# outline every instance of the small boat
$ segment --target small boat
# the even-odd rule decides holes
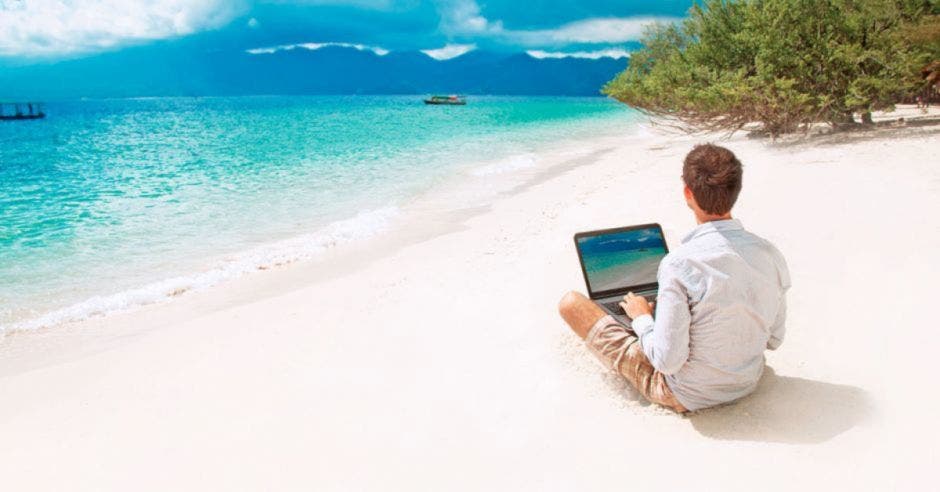
[[[428,105],[466,105],[466,99],[464,96],[452,95],[434,95],[424,100],[424,103]]]
[[[26,103],[0,103],[0,121],[23,120],[31,120],[44,118],[46,116],[40,103],[34,103],[28,102]],[[7,111],[8,107],[12,111]]]

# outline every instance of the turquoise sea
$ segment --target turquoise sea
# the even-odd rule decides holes
[[[309,257],[325,249],[384,233],[400,204],[477,165],[491,174],[520,167],[519,160],[558,142],[624,131],[636,120],[635,112],[604,98],[472,97],[466,107],[425,107],[419,97],[314,96],[310,97],[168,98],[49,102],[45,121],[0,122],[0,330],[44,326],[154,301],[177,291],[207,286],[269,264]]]
[[[586,270],[590,279],[592,291],[596,292],[631,286],[648,284],[656,282],[658,267],[665,253],[662,248],[656,248],[649,250],[633,250],[590,254],[584,258]]]

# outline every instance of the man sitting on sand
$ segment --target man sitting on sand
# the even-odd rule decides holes
[[[745,230],[739,222],[731,218],[731,210],[742,187],[742,164],[729,149],[709,144],[696,146],[685,158],[682,175],[685,199],[699,225],[684,238],[683,243],[663,258],[658,271],[659,287],[654,320],[653,305],[630,292],[620,304],[632,321],[632,327],[625,327],[588,298],[576,292],[567,293],[558,305],[561,316],[603,362],[628,380],[648,400],[681,413],[701,409],[741,398],[754,390],[765,366],[764,350],[779,348],[784,336],[786,308],[785,293],[791,284],[784,257],[771,243]]]

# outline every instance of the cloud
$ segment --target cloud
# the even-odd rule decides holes
[[[497,33],[504,31],[500,21],[492,22],[482,16],[480,7],[475,0],[441,0],[436,3],[441,17],[441,30],[449,34],[474,34]]]
[[[247,7],[246,0],[9,0],[0,2],[0,56],[43,56],[79,53],[102,50],[125,44],[181,36],[221,26],[229,22]]]
[[[369,9],[384,10],[392,8],[395,4],[395,0],[257,0],[256,3],[263,4],[294,4],[320,6],[320,5],[333,6],[350,6]]]
[[[404,25],[411,26],[416,19],[427,19],[429,31],[437,21],[438,32],[422,33],[423,40],[402,41],[402,34],[389,35],[376,26],[369,26],[368,36],[358,38],[365,42],[415,46],[431,40],[448,42],[443,48],[425,51],[429,56],[446,58],[460,55],[456,47],[475,45],[542,50],[553,53],[576,48],[590,51],[638,40],[645,26],[655,22],[675,22],[675,17],[598,17],[571,22],[554,28],[530,29],[511,29],[500,20],[487,17],[476,0],[431,0],[430,4],[416,0],[0,0],[0,57],[50,57],[90,53],[162,39],[178,37],[220,27],[240,18],[249,29],[264,27],[275,36],[278,23],[261,16],[273,6],[291,4],[328,7],[333,10],[343,6],[345,13],[368,10],[385,19],[404,19]],[[307,43],[308,46],[288,45],[273,48],[287,49],[299,47],[318,49],[322,43]],[[381,48],[349,44],[348,46],[384,54]],[[286,38],[267,42],[291,42],[295,40]],[[341,27],[336,27],[332,32],[341,32]]]
[[[247,53],[255,55],[264,54],[270,54],[282,51],[287,51],[297,49],[315,50],[327,47],[337,47],[350,48],[362,51],[371,51],[377,55],[383,56],[389,53],[389,50],[379,47],[360,44],[337,42],[327,42],[323,43],[304,43],[281,45],[270,47],[255,48],[246,50]]]
[[[517,31],[510,34],[526,44],[533,45],[544,45],[574,43],[620,43],[639,40],[647,27],[657,23],[670,23],[680,21],[680,18],[643,16],[644,17],[614,18],[601,18],[587,19],[566,24],[554,29],[523,31]]]
[[[568,23],[552,29],[520,30],[509,29],[499,20],[494,21],[486,18],[475,0],[440,0],[437,5],[441,18],[440,28],[443,33],[455,37],[487,37],[506,43],[533,47],[560,46],[576,43],[602,44],[621,43],[639,40],[647,26],[657,23],[670,23],[682,20],[676,17],[654,16],[591,18]]]
[[[574,58],[579,58],[596,60],[602,58],[612,58],[617,59],[630,57],[630,52],[626,50],[618,48],[611,48],[592,51],[554,52],[539,50],[530,50],[525,53],[537,59],[551,59]]]
[[[421,50],[421,52],[437,60],[446,60],[458,57],[477,48],[476,44],[448,44],[441,48]]]

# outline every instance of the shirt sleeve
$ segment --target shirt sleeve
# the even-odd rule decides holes
[[[778,278],[780,290],[780,298],[778,310],[773,324],[770,329],[770,337],[767,343],[767,349],[772,350],[776,350],[783,342],[785,335],[786,328],[785,324],[787,312],[786,292],[791,286],[791,282],[788,268],[785,260],[779,251],[775,251],[778,271]]]
[[[680,270],[674,264],[663,262],[659,276],[659,288],[656,305],[656,320],[649,315],[643,315],[632,321],[632,328],[637,334],[643,351],[655,369],[666,375],[674,374],[682,368],[689,356],[689,333],[691,318],[687,290],[681,281]]]
[[[771,350],[775,350],[782,344],[785,334],[785,323],[787,306],[786,305],[786,296],[785,292],[781,295],[781,299],[775,321],[770,330],[770,337],[767,343],[767,349]]]

